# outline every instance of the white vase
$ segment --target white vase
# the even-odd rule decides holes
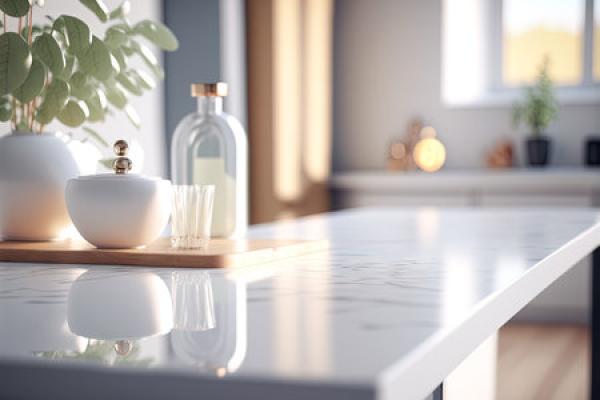
[[[64,193],[67,180],[79,176],[79,168],[65,142],[53,134],[17,133],[0,137],[0,238],[4,240],[30,240],[41,241],[57,239],[67,231],[71,225],[65,202]]]

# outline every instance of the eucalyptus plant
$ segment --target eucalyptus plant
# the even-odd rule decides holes
[[[556,100],[553,91],[553,83],[548,73],[549,59],[546,57],[540,67],[537,79],[535,85],[526,89],[526,97],[525,102],[516,104],[513,109],[513,124],[516,126],[525,121],[531,129],[532,136],[537,137],[541,136],[552,120],[556,117],[558,109]]]
[[[103,23],[108,24],[103,38],[95,35],[84,21],[72,15],[46,16],[42,24],[33,24],[33,14],[42,11],[43,0],[0,0],[0,11],[4,14],[0,24],[0,113],[0,121],[11,121],[11,130],[41,133],[46,125],[56,119],[69,128],[79,127],[105,145],[105,140],[88,124],[104,121],[107,116],[115,112],[123,112],[137,129],[140,125],[140,117],[127,100],[132,96],[140,96],[146,91],[154,88],[158,80],[164,79],[164,73],[156,57],[141,38],[168,52],[178,49],[178,40],[167,27],[157,21],[143,20],[134,24],[127,18],[132,4],[127,0],[113,10],[109,10],[102,0],[78,0],[85,6]],[[132,57],[139,57],[148,69],[131,68],[129,64]],[[9,23],[17,28],[13,32],[9,28]]]

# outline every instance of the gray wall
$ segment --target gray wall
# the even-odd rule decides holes
[[[442,0],[379,0],[373,1],[351,0],[337,0],[336,5],[335,34],[334,149],[333,168],[337,170],[380,168],[384,165],[387,144],[392,137],[402,135],[409,119],[418,115],[437,129],[448,150],[447,166],[453,168],[482,167],[484,153],[499,137],[510,136],[521,146],[525,132],[514,132],[511,126],[510,106],[461,109],[447,109],[440,100]],[[558,165],[581,165],[584,136],[593,132],[600,133],[600,104],[561,106],[559,118],[548,130],[555,141],[554,163]]]
[[[174,53],[165,53],[165,61],[166,83],[165,91],[166,149],[170,150],[170,141],[173,133],[179,121],[186,115],[196,110],[196,100],[190,96],[190,84],[194,82],[213,82],[221,79],[220,70],[220,57],[219,0],[164,0],[164,22],[173,30],[180,42],[180,48]]]

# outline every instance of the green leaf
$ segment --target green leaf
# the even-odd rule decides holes
[[[99,88],[94,90],[92,95],[87,99],[85,101],[89,109],[90,113],[88,120],[92,122],[104,121],[106,112],[106,109],[108,105],[107,99],[105,93]]]
[[[112,82],[109,84],[105,85],[106,92],[106,96],[109,103],[110,103],[114,106],[119,109],[123,109],[127,104],[128,100],[125,91],[123,87],[120,83],[116,82]]]
[[[66,105],[61,111],[58,116],[59,121],[65,125],[71,127],[77,127],[84,123],[89,115],[89,110],[85,102],[78,100],[69,100]]]
[[[151,70],[154,75],[157,79],[162,80],[164,79],[164,72],[163,68],[159,65],[157,65],[153,67],[152,66]]]
[[[22,103],[28,103],[41,93],[42,89],[43,89],[46,75],[46,70],[44,64],[36,58],[32,62],[27,78],[20,87],[13,91],[13,96]]]
[[[127,33],[129,34],[133,33],[133,29],[129,23],[129,21],[125,19],[120,23],[118,23],[111,26],[114,28],[116,28],[122,30]]]
[[[68,81],[74,72],[76,65],[74,56],[69,54],[66,54],[65,59],[65,67],[63,71],[60,76],[60,78],[61,78]]]
[[[104,41],[107,46],[112,49],[119,47],[123,45],[129,41],[129,37],[126,31],[118,27],[111,27],[106,31],[105,35],[105,39]]]
[[[0,97],[0,122],[4,122],[9,121],[12,117],[12,108],[10,100],[7,96],[2,96],[4,97]]]
[[[28,124],[27,118],[21,118],[17,120],[16,130],[21,132],[25,132],[30,131]]]
[[[163,50],[170,51],[176,50],[179,46],[176,36],[164,25],[156,21],[144,20],[135,25],[133,29],[135,34],[140,34]]]
[[[137,96],[141,96],[143,92],[138,83],[128,71],[124,71],[117,75],[116,80],[126,89],[131,93]]]
[[[107,7],[102,0],[80,0],[80,2],[96,15],[102,22],[108,22],[108,15],[109,11]]]
[[[61,15],[54,23],[54,29],[62,32],[64,30],[67,41],[67,45],[70,51],[75,54],[79,54],[87,50],[90,46],[92,42],[92,34],[87,24],[81,20],[73,16]]]
[[[109,51],[110,52],[110,56],[112,72],[112,76],[115,76],[119,74],[121,69],[120,66],[119,62],[115,56]]]
[[[114,70],[113,60],[114,58],[105,44],[100,39],[93,35],[92,44],[87,49],[78,56],[79,63],[82,70],[87,73],[90,74],[101,81],[105,81],[112,77]]]
[[[121,70],[125,70],[127,67],[127,63],[124,55],[122,50],[119,48],[114,48],[110,50],[112,54],[117,61],[118,65]]]
[[[8,15],[14,17],[21,17],[26,15],[30,9],[30,5],[29,0],[0,0],[0,9]]]
[[[160,65],[156,56],[149,48],[144,45],[132,40],[131,42],[131,46],[134,52],[140,55],[144,62],[150,67]]]
[[[32,37],[34,38],[43,32],[43,28],[41,26],[37,25],[33,25],[32,28]],[[30,26],[26,25],[22,28],[21,33],[21,35],[26,42],[28,39],[29,31],[29,27]],[[1,23],[0,26],[1,28]]]
[[[85,100],[92,96],[94,92],[94,86],[92,82],[92,78],[80,71],[76,71],[72,76],[69,81],[71,89],[71,95],[80,99]]]
[[[139,55],[155,76],[159,79],[164,79],[164,72],[157,59],[153,52],[145,46],[136,42],[131,39],[131,50]],[[126,47],[123,47],[125,52]]]
[[[37,37],[32,46],[33,54],[41,60],[49,69],[54,75],[60,75],[65,67],[65,59],[59,45],[56,40],[51,34],[45,33]]]
[[[132,45],[133,41],[130,41],[130,44],[124,45],[121,48],[122,52],[128,57],[130,57],[135,54],[136,54],[136,51]]]
[[[138,113],[137,112],[131,105],[127,105],[124,110],[126,115],[131,123],[138,129],[141,127],[141,120]]]
[[[7,32],[0,35],[0,96],[11,92],[22,84],[27,78],[32,61],[32,57],[28,45],[22,37],[16,33],[12,32]]]
[[[129,14],[131,7],[130,1],[128,0],[124,0],[119,7],[110,12],[109,17],[111,19],[123,18]]]
[[[43,98],[42,102],[39,107],[36,116],[36,120],[43,124],[46,124],[50,122],[58,115],[68,102],[69,93],[70,89],[68,84],[61,79],[55,78],[46,89]]]
[[[103,159],[99,160],[99,163],[106,168],[112,170],[112,168],[115,158],[110,158],[106,159]]]
[[[110,147],[108,143],[98,132],[91,128],[86,126],[82,127],[82,128],[86,133],[100,144],[106,147]]]
[[[135,70],[133,69],[128,71],[128,72],[141,88],[149,90],[152,89],[156,86],[156,82],[146,71],[142,70]]]

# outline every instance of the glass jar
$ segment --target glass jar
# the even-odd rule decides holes
[[[223,112],[223,98],[227,92],[227,85],[221,82],[192,84],[191,89],[192,96],[197,97],[198,101],[197,111],[184,117],[174,132],[171,149],[171,168],[173,183],[177,185],[185,185],[198,184],[215,186],[212,237],[237,238],[245,235],[247,227],[247,175],[247,139],[244,129],[237,119]]]

